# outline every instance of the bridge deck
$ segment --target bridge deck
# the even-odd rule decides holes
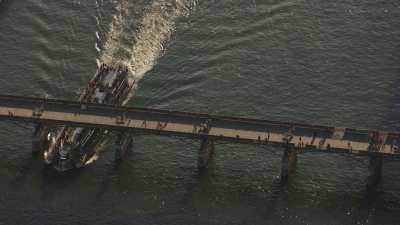
[[[357,154],[368,154],[369,148],[370,134],[374,133],[378,135],[381,141],[377,152],[386,155],[400,155],[398,147],[400,140],[400,133],[393,133],[353,129],[292,123],[240,118],[213,116],[205,114],[127,107],[119,107],[108,105],[92,104],[61,100],[21,97],[2,95],[0,99],[0,118],[5,119],[65,124],[75,126],[102,127],[108,129],[126,129],[146,131],[167,135],[181,135],[195,137],[207,136],[214,139],[234,140],[238,142],[247,143],[272,144],[285,144],[288,137],[292,137],[288,141],[300,149],[306,149],[324,151],[343,152]]]

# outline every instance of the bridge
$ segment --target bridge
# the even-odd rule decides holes
[[[201,139],[198,164],[199,168],[205,168],[214,151],[214,141],[224,140],[242,143],[248,143],[264,145],[277,145],[283,147],[282,168],[281,176],[286,177],[295,169],[297,158],[297,153],[307,151],[317,151],[329,153],[334,152],[369,156],[369,183],[378,183],[381,172],[383,157],[393,157],[400,156],[400,133],[316,125],[232,117],[208,115],[209,114],[172,111],[145,108],[127,107],[42,98],[23,97],[4,95],[0,95],[0,119],[21,121],[46,124],[63,125],[82,127],[98,127],[119,132],[138,131],[162,135],[182,136]]]

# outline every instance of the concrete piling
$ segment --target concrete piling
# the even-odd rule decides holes
[[[372,188],[376,186],[380,182],[382,175],[383,155],[374,153],[370,153],[369,156],[369,161],[368,170],[369,172],[367,180],[367,186],[368,188]]]
[[[34,126],[34,130],[32,134],[32,153],[36,154],[42,151],[49,146],[49,141],[47,138],[47,137],[49,130],[47,126],[43,124],[37,124]]]
[[[122,132],[118,134],[116,142],[117,148],[116,146],[115,155],[115,161],[120,162],[118,161],[122,161],[123,157],[125,156],[127,152],[132,146],[133,139],[130,133],[126,132]]]
[[[294,146],[290,145],[286,145],[286,147],[282,158],[281,167],[281,180],[283,180],[287,179],[289,175],[295,171],[297,163],[297,152]]]
[[[213,140],[208,139],[210,138],[203,137],[201,140],[201,142],[198,157],[198,169],[203,169],[207,167],[214,153],[214,144]]]
[[[386,141],[387,137],[387,133],[385,132],[378,132],[374,131],[369,134],[370,138],[368,150],[369,161],[368,170],[367,187],[368,189],[373,188],[380,182],[382,174],[383,156],[382,152],[381,151]]]

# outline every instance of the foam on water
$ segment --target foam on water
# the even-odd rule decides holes
[[[145,10],[135,32],[131,35],[131,31],[134,27],[129,9],[133,7],[133,3],[127,0],[122,0],[117,7],[117,13],[113,17],[109,30],[106,41],[100,55],[100,62],[111,65],[122,64],[128,67],[132,78],[135,80],[135,87],[132,89],[135,90],[138,82],[146,73],[153,68],[157,61],[162,55],[175,30],[175,23],[177,18],[188,15],[195,6],[198,0],[154,0]]]

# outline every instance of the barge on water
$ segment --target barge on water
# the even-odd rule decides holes
[[[80,168],[96,160],[104,145],[110,138],[110,131],[100,128],[81,128],[64,126],[52,133],[48,127],[42,124],[38,124],[34,130],[32,144],[34,148],[40,148],[44,149],[43,155],[45,163],[52,165],[57,171],[64,171],[76,168]],[[121,105],[128,99],[135,82],[129,75],[128,67],[124,66],[111,66],[102,64],[81,94],[79,98],[81,102]],[[120,134],[118,142],[125,148],[129,147],[132,141],[130,136],[125,134]],[[116,152],[117,159],[122,152]]]

